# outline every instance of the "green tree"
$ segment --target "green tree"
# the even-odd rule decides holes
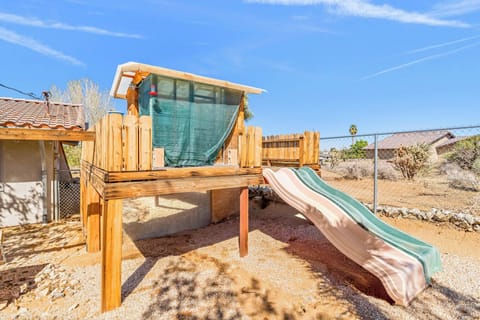
[[[345,150],[347,160],[348,159],[358,159],[365,158],[366,156],[366,150],[364,149],[368,144],[369,143],[365,140],[360,139],[355,142],[355,143],[351,145],[350,149]]]
[[[354,143],[354,138],[357,133],[358,133],[358,129],[356,125],[354,124],[352,124],[349,129],[349,132],[352,137],[352,146]]]

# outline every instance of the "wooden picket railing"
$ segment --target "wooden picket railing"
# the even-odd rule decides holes
[[[262,129],[259,127],[248,126],[245,131],[245,134],[239,136],[240,143],[239,144],[240,154],[239,165],[241,168],[252,167],[262,167]]]
[[[277,166],[290,166],[299,167],[307,165],[314,167],[318,166],[319,162],[319,143],[320,137],[319,132],[314,132],[306,131],[302,134],[279,135],[263,137],[262,146],[262,159],[264,165]]]
[[[98,122],[91,130],[95,130],[95,141],[84,142],[82,150],[82,160],[107,171],[143,171],[152,169],[152,120],[150,116],[142,116],[138,118],[133,115],[124,115],[112,113],[107,115]]]

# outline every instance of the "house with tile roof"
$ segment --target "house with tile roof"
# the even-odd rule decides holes
[[[9,98],[0,98],[0,226],[5,226],[52,221],[58,213],[58,191],[57,184],[61,181],[70,178],[67,161],[63,149],[63,143],[67,141],[73,143],[94,137],[85,135],[84,111],[82,105],[58,103],[46,101]]]
[[[451,132],[443,130],[438,131],[433,131],[396,133],[378,142],[378,155],[380,159],[388,160],[395,158],[395,151],[403,146],[407,147],[419,144],[427,144],[430,148],[430,161],[436,161],[440,153],[437,149],[441,146],[448,145],[449,142],[455,139],[455,137]],[[365,147],[367,158],[374,158],[374,145],[373,143]],[[440,149],[441,152],[444,149]]]

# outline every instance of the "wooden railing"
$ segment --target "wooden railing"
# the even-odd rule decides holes
[[[264,165],[279,166],[292,166],[299,167],[307,165],[310,166],[318,166],[319,162],[319,132],[314,132],[306,131],[302,134],[279,135],[263,137],[262,146],[263,150],[262,155]]]
[[[101,169],[109,171],[143,171],[152,169],[152,121],[150,116],[142,116],[138,118],[132,115],[124,115],[111,113],[101,119],[91,130],[95,131],[95,141],[84,142],[82,150],[82,160],[87,162]]]
[[[239,136],[240,144],[239,143],[240,155],[239,164],[241,168],[252,167],[261,167],[262,163],[262,129],[259,127],[248,126],[245,131],[245,134]]]
[[[123,116],[120,114],[111,113],[104,117],[92,129],[95,133],[95,141],[85,141],[82,150],[82,160],[91,164],[98,168],[108,171],[148,171],[156,168],[152,160],[155,156],[164,157],[162,150],[152,149],[152,120],[150,116],[142,116],[138,118],[132,115]],[[249,126],[251,127],[246,127],[245,134],[239,136],[239,152],[237,162],[240,168],[262,167],[262,128]],[[158,162],[163,164],[163,159]]]

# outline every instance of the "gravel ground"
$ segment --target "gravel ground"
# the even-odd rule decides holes
[[[100,287],[99,254],[86,254],[83,248],[65,245],[57,251],[38,252],[27,259],[13,256],[11,262],[0,266],[0,274],[4,280],[10,272],[29,266],[34,269],[32,277],[38,277],[44,269],[51,273],[56,285],[66,279],[68,283],[75,280],[75,287],[64,289],[64,296],[53,298],[50,293],[42,297],[39,286],[32,286],[20,293],[5,306],[0,305],[0,319],[398,319],[480,319],[480,255],[478,251],[479,235],[415,221],[396,221],[396,226],[421,237],[437,246],[442,253],[443,270],[435,275],[431,286],[419,295],[409,307],[394,306],[384,300],[385,294],[374,277],[346,258],[327,242],[313,225],[298,217],[290,207],[272,203],[266,210],[251,209],[249,255],[239,259],[237,242],[238,218],[233,218],[219,224],[169,237],[139,241],[124,246],[124,260],[122,264],[122,306],[111,312],[100,314]],[[6,244],[8,255],[16,241],[11,234]],[[458,244],[452,247],[452,241]]]

